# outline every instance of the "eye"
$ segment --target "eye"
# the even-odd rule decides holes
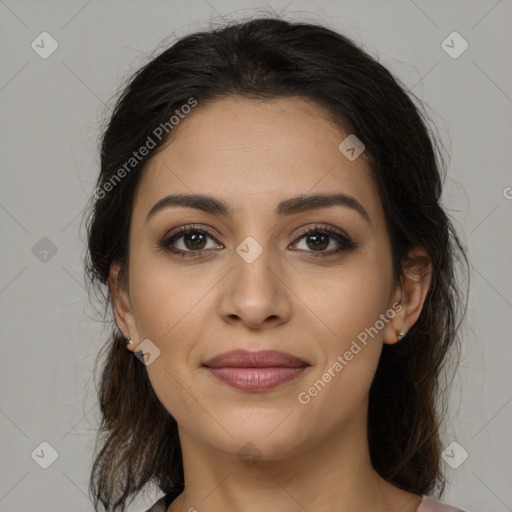
[[[172,231],[161,240],[159,246],[163,249],[179,256],[184,257],[199,256],[205,251],[214,248],[220,249],[224,246],[218,242],[216,236],[212,231],[205,227],[183,226]],[[303,231],[291,247],[296,248],[302,251],[311,253],[311,257],[317,257],[334,255],[346,250],[355,249],[358,245],[349,238],[343,231],[316,225],[314,225]],[[208,247],[209,240],[212,244]]]
[[[166,235],[160,243],[160,247],[173,253],[185,257],[199,255],[203,251],[213,247],[208,247],[208,239],[215,241],[213,248],[222,248],[223,246],[218,243],[213,233],[208,228],[199,228],[192,226],[183,226]]]
[[[328,228],[315,225],[302,232],[294,244],[298,249],[313,253],[310,255],[314,257],[321,256],[327,256],[339,253],[346,250],[356,249],[357,244],[350,239],[344,232]],[[326,250],[330,248],[332,250]]]

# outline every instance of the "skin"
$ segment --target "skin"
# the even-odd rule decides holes
[[[379,195],[363,155],[351,162],[337,147],[346,136],[318,105],[299,97],[265,101],[223,97],[196,107],[173,131],[171,140],[149,161],[135,197],[130,232],[128,284],[118,279],[119,266],[112,265],[110,287],[117,325],[135,343],[126,348],[134,350],[147,338],[161,351],[147,369],[152,386],[162,403],[178,422],[187,489],[169,506],[168,511],[277,511],[281,512],[416,511],[422,497],[398,489],[382,479],[371,467],[367,437],[368,393],[384,343],[397,343],[396,330],[407,332],[419,317],[429,286],[430,264],[423,248],[415,247],[410,253],[424,272],[409,272],[401,284],[393,281],[390,243]],[[252,350],[273,349],[291,353],[311,364],[297,379],[270,390],[258,392],[239,391],[215,379],[202,365],[207,358],[237,348]],[[298,394],[309,389],[365,329],[398,302],[403,307],[306,406],[297,401]],[[357,198],[369,215],[370,224],[355,210],[340,205],[280,217],[274,212],[278,203],[295,195],[341,192]],[[175,227],[190,225],[212,228],[218,239],[207,236],[203,253],[183,258],[161,249],[159,242]],[[233,210],[232,219],[186,207],[168,207],[145,221],[149,211],[163,196],[178,194],[204,193],[225,201]],[[309,237],[298,238],[300,229],[317,224],[344,231],[359,247],[322,257]],[[252,236],[264,251],[250,264],[235,250],[247,236]],[[258,460],[246,465],[236,454],[249,441]],[[175,248],[192,251],[195,246],[182,237],[174,242]],[[340,246],[332,236],[320,250],[326,254]]]

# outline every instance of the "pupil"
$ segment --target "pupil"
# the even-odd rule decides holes
[[[204,243],[201,247],[197,247],[197,244],[201,244],[201,242],[204,242],[204,236],[203,234],[186,234],[185,237],[185,244],[189,250],[190,249],[195,250],[200,249],[204,247]],[[192,248],[189,243],[186,242],[191,242]]]
[[[328,243],[325,243],[328,238],[328,236],[326,235],[321,234],[317,235],[312,235],[308,236],[309,240],[315,239],[314,243],[313,248],[319,249],[325,249],[328,245]]]

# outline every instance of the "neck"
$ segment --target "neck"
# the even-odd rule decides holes
[[[301,511],[330,512],[350,512],[362,510],[380,512],[415,512],[421,501],[420,496],[400,490],[382,479],[373,469],[371,465],[366,433],[366,414],[345,425],[343,432],[334,432],[312,446],[295,448],[293,453],[274,460],[269,457],[240,458],[236,453],[227,454],[202,443],[180,428],[180,439],[183,457],[186,490],[169,506],[168,512],[238,511],[257,512],[264,510],[270,512],[297,512]]]

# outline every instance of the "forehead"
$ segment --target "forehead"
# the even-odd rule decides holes
[[[222,98],[199,105],[173,128],[170,139],[147,163],[136,197],[136,209],[147,213],[158,200],[170,193],[198,193],[212,195],[225,201],[242,213],[250,205],[263,209],[273,207],[284,198],[302,194],[342,192],[353,196],[363,204],[371,218],[379,217],[380,200],[368,166],[363,156],[351,161],[337,148],[348,135],[330,120],[329,113],[322,107],[306,99],[295,97],[263,101],[238,98]]]

